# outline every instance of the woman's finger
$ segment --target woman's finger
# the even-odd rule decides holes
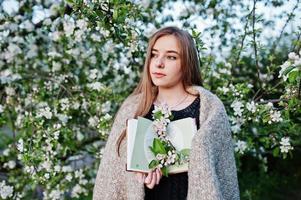
[[[156,184],[158,185],[161,178],[161,176],[160,169],[156,169]]]
[[[148,183],[146,186],[151,189],[155,186],[156,182],[156,175],[155,170],[154,173],[153,171],[151,175],[152,179],[149,185]]]
[[[152,171],[148,173],[146,178],[145,179],[145,184],[150,184],[152,180],[152,176],[153,172]]]

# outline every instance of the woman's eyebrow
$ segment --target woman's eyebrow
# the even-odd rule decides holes
[[[170,53],[174,53],[180,55],[177,51],[172,50],[168,50],[165,52]],[[157,49],[152,49],[152,51],[159,52]]]

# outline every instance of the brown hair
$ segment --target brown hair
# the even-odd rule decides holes
[[[158,93],[158,89],[152,82],[151,77],[149,72],[149,68],[151,56],[151,52],[154,45],[158,38],[167,35],[174,35],[177,39],[179,43],[181,51],[180,52],[181,58],[182,82],[184,87],[186,91],[187,87],[194,85],[202,85],[202,81],[200,71],[200,62],[197,55],[197,50],[193,39],[191,35],[187,32],[176,27],[166,27],[159,30],[153,34],[150,38],[148,45],[144,67],[141,78],[139,83],[131,95],[141,94],[141,101],[139,102],[137,110],[134,117],[136,118],[139,116],[145,116],[148,112],[150,108]],[[119,156],[119,150],[121,142],[125,138],[126,134],[126,130],[123,130],[116,143],[118,156]]]

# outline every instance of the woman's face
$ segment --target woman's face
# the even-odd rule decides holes
[[[177,84],[181,84],[182,76],[181,66],[180,47],[178,41],[176,37],[172,35],[166,35],[158,38],[153,47],[151,51],[150,68],[150,73],[152,81],[156,86],[161,87],[167,88],[176,86]]]

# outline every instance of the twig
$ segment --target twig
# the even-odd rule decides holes
[[[240,56],[244,46],[244,41],[247,35],[247,30],[249,22],[249,18],[253,11],[251,11],[246,17],[247,19],[246,23],[244,27],[244,33],[242,39],[240,43],[240,48],[236,59],[234,65],[236,67],[240,60]],[[232,68],[231,71],[233,70]]]
[[[299,81],[298,95],[298,99],[301,99],[301,94],[300,96],[301,92],[301,78]]]
[[[265,104],[271,102],[272,103],[276,103],[281,101],[286,102],[288,102],[288,100],[284,99],[268,99],[270,100],[258,101],[259,102],[255,101],[256,102],[259,104]]]
[[[280,40],[283,35],[284,31],[288,24],[294,16],[293,14],[296,9],[298,8],[299,0],[297,0],[296,4],[290,14],[289,14],[287,19],[284,25],[281,30],[280,34],[277,39],[273,42],[272,48],[272,52],[275,51],[276,48],[279,43]]]
[[[253,98],[254,101],[257,101],[264,95],[262,94],[266,94],[266,91],[263,91],[263,92],[260,96],[256,97],[258,93],[255,94]],[[284,82],[282,81],[280,81],[270,89],[268,90],[270,91],[276,88],[281,84]],[[258,90],[257,92],[259,92]]]
[[[255,61],[257,72],[257,76],[259,81],[260,87],[261,89],[262,87],[262,83],[260,77],[260,72],[258,60],[258,56],[256,40],[255,24],[256,18],[256,12],[255,14],[256,6],[256,1],[258,0],[254,0],[253,2],[252,17],[252,26],[253,40],[253,44],[255,56]]]

